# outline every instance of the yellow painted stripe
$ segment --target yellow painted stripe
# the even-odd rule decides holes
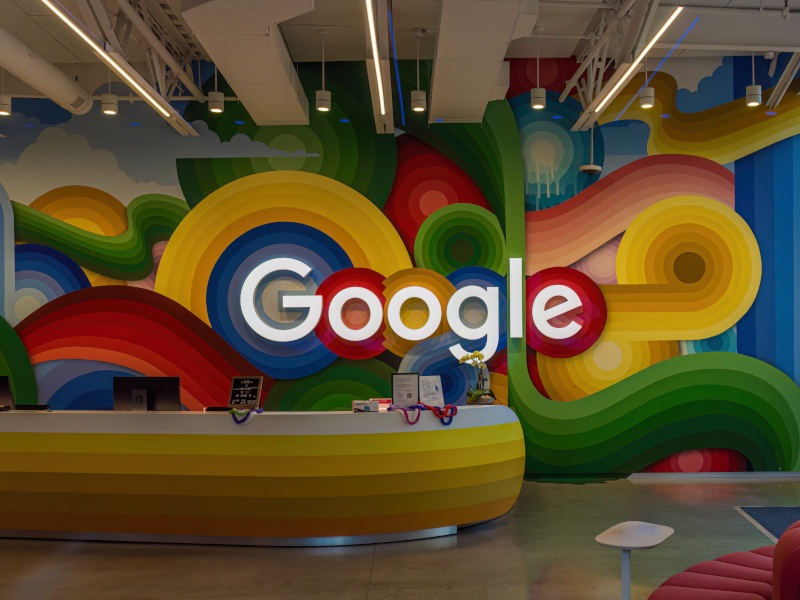
[[[281,456],[277,457],[251,456],[210,456],[110,454],[35,453],[11,452],[0,454],[0,472],[42,472],[201,475],[268,477],[273,476],[288,477],[364,475],[440,470],[443,465],[456,468],[487,464],[525,456],[522,439],[476,447],[446,449],[433,454],[429,452],[408,452],[390,456],[368,453],[352,456]]]
[[[276,498],[353,496],[418,492],[458,488],[516,477],[522,479],[524,467],[524,456],[504,461],[459,468],[442,468],[432,471],[360,476],[305,477],[265,477],[142,475],[63,473],[0,473],[0,494],[13,492],[50,493],[165,495],[179,496],[210,495],[225,497],[269,497]]]
[[[514,496],[519,492],[520,481],[517,476],[508,479],[460,488],[396,494],[383,494],[378,491],[371,496],[348,496],[325,498],[220,497],[211,495],[187,497],[158,495],[134,495],[8,492],[3,494],[2,510],[13,512],[35,512],[50,513],[56,506],[60,513],[81,513],[88,512],[100,514],[194,516],[223,516],[230,513],[256,515],[265,514],[275,518],[300,518],[311,515],[318,518],[339,518],[382,515],[388,518],[396,514],[444,510],[473,504],[493,501]]]
[[[395,433],[324,435],[244,435],[77,433],[4,432],[0,437],[0,452],[23,453],[107,453],[122,454],[250,456],[282,456],[297,457],[325,455],[329,456],[363,454],[396,454],[410,451],[431,452],[459,447],[476,447],[507,440],[522,439],[521,425],[517,422],[465,429],[446,429],[431,431],[404,431]]]
[[[58,512],[51,513],[13,512],[0,511],[0,530],[19,530],[38,531],[135,533],[139,534],[253,537],[306,537],[372,535],[425,529],[484,521],[501,516],[510,510],[516,500],[515,496],[461,507],[410,514],[401,512],[391,516],[361,516],[337,519],[302,518],[298,519],[278,519],[257,515],[228,514],[222,517],[206,517],[122,515],[113,515],[86,513],[69,514]]]

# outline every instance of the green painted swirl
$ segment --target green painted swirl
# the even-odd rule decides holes
[[[628,473],[638,471],[664,457],[684,450],[702,448],[725,448],[737,450],[747,457],[755,470],[795,470],[800,468],[800,388],[787,376],[772,366],[751,357],[730,353],[703,353],[677,357],[656,364],[602,391],[576,402],[553,402],[517,387],[516,407],[525,433],[527,452],[527,471],[535,473],[586,474],[593,473]]]
[[[168,239],[189,211],[188,205],[182,200],[167,195],[149,194],[134,199],[127,207],[128,225],[126,232],[116,236],[106,236],[86,231],[19,203],[13,203],[16,240],[46,245],[58,250],[69,256],[81,266],[108,277],[123,280],[137,280],[147,277],[153,270],[152,246],[157,242]]]
[[[259,126],[253,121],[242,105],[229,102],[224,113],[217,116],[209,115],[206,105],[193,102],[188,105],[184,116],[189,120],[204,119],[223,142],[229,142],[236,134],[244,134],[255,142],[264,142],[268,156],[248,157],[194,158],[178,159],[176,163],[179,182],[189,205],[193,207],[209,194],[234,180],[257,173],[276,170],[295,170],[315,173],[332,178],[355,189],[381,209],[386,202],[393,184],[396,169],[397,151],[393,131],[378,135],[372,109],[366,63],[362,62],[335,62],[326,64],[326,84],[332,95],[332,110],[324,114],[312,109],[315,90],[321,86],[321,64],[305,63],[301,66],[303,89],[310,100],[309,125]]]
[[[431,214],[423,223],[415,239],[414,252],[417,266],[433,270],[445,276],[462,267],[473,266],[484,267],[504,275],[507,270],[504,235],[496,216],[484,208],[468,204],[454,204],[442,208]]]
[[[757,359],[732,353],[704,353],[677,357],[652,366],[604,390],[577,401],[565,403],[551,401],[536,390],[529,376],[524,338],[508,338],[509,401],[518,414],[526,440],[526,473],[538,475],[570,475],[625,474],[640,470],[659,459],[687,449],[728,448],[744,454],[756,470],[800,470],[800,389],[785,373]],[[482,124],[441,124],[419,133],[460,163],[472,166],[470,173],[484,165],[482,190],[494,190],[502,204],[508,256],[525,257],[525,239],[523,173],[518,134],[510,106],[506,101],[489,102]],[[457,141],[483,138],[484,143],[463,145]]]
[[[8,322],[0,316],[0,375],[8,376],[12,394],[16,404],[37,404],[37,385],[32,366],[27,352],[18,335]]]
[[[314,411],[323,410],[351,410],[351,400],[385,397],[391,396],[391,374],[395,372],[393,368],[376,359],[356,361],[339,359],[320,372],[302,379],[277,381],[269,393],[264,403],[264,410]]]

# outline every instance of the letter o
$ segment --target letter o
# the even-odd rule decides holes
[[[342,289],[332,297],[328,310],[328,319],[332,330],[342,339],[353,342],[365,341],[377,333],[383,321],[383,306],[380,299],[371,291],[363,287],[354,286]],[[347,302],[355,299],[363,301],[367,305],[370,315],[367,324],[357,330],[346,325],[342,319],[342,310]]]
[[[417,341],[426,339],[434,334],[440,326],[443,312],[440,302],[433,292],[421,286],[409,286],[398,291],[390,300],[387,307],[387,318],[389,326],[399,337],[411,341]],[[427,306],[429,313],[427,322],[421,328],[413,329],[406,326],[401,319],[400,312],[402,305],[411,298],[421,299]]]

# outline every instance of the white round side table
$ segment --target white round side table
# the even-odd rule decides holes
[[[622,600],[630,600],[631,588],[631,578],[630,567],[631,551],[649,549],[659,545],[674,533],[674,529],[666,526],[637,521],[629,521],[615,525],[595,537],[596,541],[601,545],[622,550]]]

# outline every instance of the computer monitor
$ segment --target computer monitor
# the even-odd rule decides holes
[[[181,411],[180,394],[180,377],[135,377],[113,377],[114,410],[119,411]]]

